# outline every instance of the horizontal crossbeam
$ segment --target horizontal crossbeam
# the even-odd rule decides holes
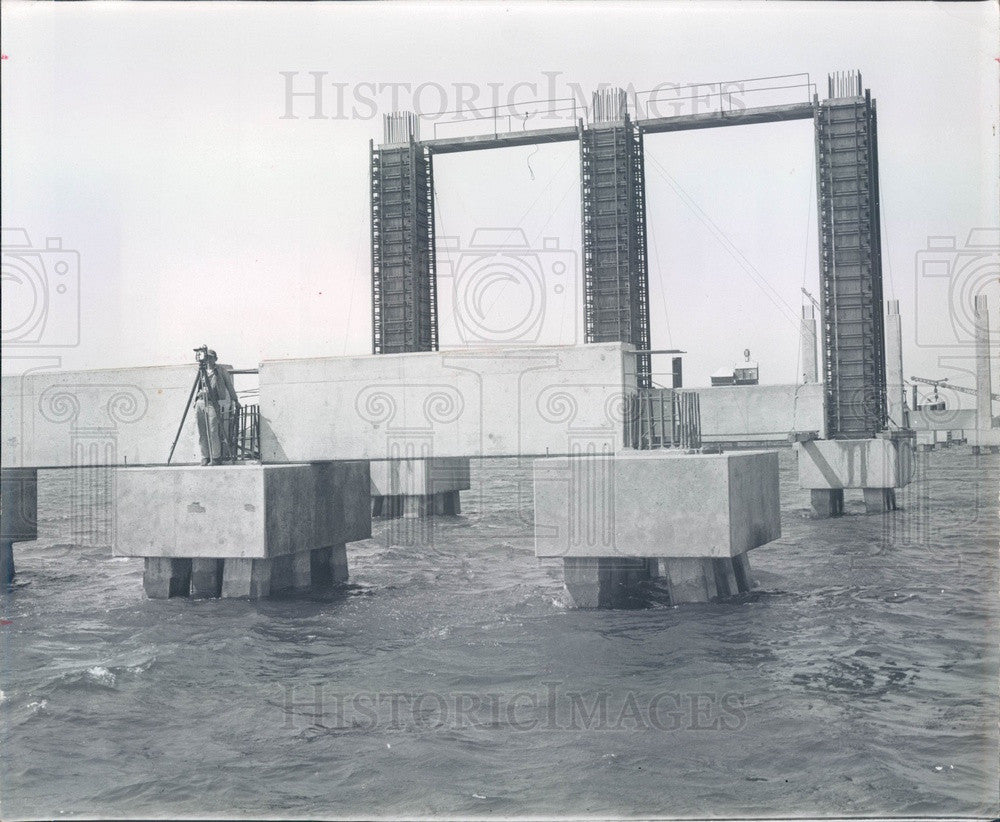
[[[813,103],[808,102],[751,108],[739,110],[641,119],[634,121],[643,133],[655,133],[806,119],[812,119],[814,115]],[[421,145],[429,149],[435,154],[451,153],[539,144],[573,141],[579,139],[579,129],[576,125],[555,128],[539,129],[432,139],[421,141]]]

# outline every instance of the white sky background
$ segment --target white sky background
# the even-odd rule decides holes
[[[606,83],[648,89],[663,83],[713,82],[807,71],[825,97],[827,72],[857,68],[878,102],[885,296],[901,300],[905,372],[972,386],[970,348],[956,345],[947,290],[921,277],[915,261],[931,235],[955,235],[961,247],[970,228],[998,226],[998,16],[996,3],[610,4],[23,4],[3,3],[2,66],[2,226],[26,229],[36,249],[52,235],[80,254],[80,342],[75,348],[5,348],[5,354],[55,354],[67,369],[183,363],[203,340],[236,366],[253,367],[260,359],[370,353],[368,140],[381,140],[381,115],[393,109],[391,89],[372,94],[369,83],[440,84],[450,97],[444,105],[433,84],[419,100],[429,112],[456,108],[455,84],[472,84],[486,104],[496,83],[502,102],[547,97],[550,81],[562,97]],[[685,385],[705,385],[711,372],[739,361],[749,347],[766,383],[794,382],[799,374],[797,321],[802,285],[819,295],[812,121],[647,136],[646,165],[653,345],[686,349]],[[438,258],[460,267],[475,228],[520,226],[533,250],[553,236],[563,251],[539,251],[539,266],[558,258],[576,266],[572,304],[548,305],[540,343],[581,342],[579,148],[565,144],[439,156],[435,162],[438,234],[459,237],[459,249]],[[336,83],[345,83],[344,119],[314,119],[311,100],[294,100],[295,119],[285,119],[284,71],[297,71],[296,89],[312,89],[311,71],[325,71],[324,114],[338,114]],[[442,347],[462,342],[448,311],[450,281],[442,276]],[[50,323],[72,326],[75,293],[49,304]],[[484,301],[492,310],[516,312],[525,295],[509,288]],[[996,330],[1000,288],[989,286]],[[352,110],[355,90],[376,102]],[[412,95],[400,89],[399,108],[412,108]],[[979,270],[996,259],[983,250]]]

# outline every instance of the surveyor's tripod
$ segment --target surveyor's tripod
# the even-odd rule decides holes
[[[232,459],[236,459],[236,427],[238,420],[237,405],[229,415],[223,415],[216,401],[207,398],[207,402],[212,402],[220,421],[220,436],[224,439],[220,446],[224,446],[224,452]],[[198,370],[191,388],[178,429],[172,444],[167,461],[168,465],[171,461],[184,426],[188,412],[200,386],[204,386],[206,395],[208,398],[208,390],[207,377],[204,364],[199,363]]]

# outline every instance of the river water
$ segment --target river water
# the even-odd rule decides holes
[[[973,457],[964,446],[920,456],[918,479],[900,495],[901,512],[868,517],[851,493],[843,519],[810,520],[807,495],[796,487],[793,452],[781,451],[783,538],[750,554],[756,592],[722,604],[579,612],[565,608],[558,565],[537,562],[532,553],[530,463],[511,460],[473,462],[473,489],[463,494],[463,516],[427,522],[376,522],[373,539],[348,546],[351,586],[263,602],[147,600],[141,588],[142,561],[111,558],[107,474],[40,473],[39,541],[15,546],[18,585],[2,599],[2,817],[249,817],[553,816],[998,815],[998,456]]]

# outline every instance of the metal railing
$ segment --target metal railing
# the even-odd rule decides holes
[[[587,116],[588,107],[579,104],[574,97],[535,100],[480,108],[474,107],[442,112],[437,117],[445,117],[450,115],[450,119],[434,120],[432,124],[433,139],[473,136],[497,136],[527,130],[531,120],[533,129],[551,128],[559,125],[576,127],[580,116]],[[472,127],[468,134],[456,134],[454,130],[461,126]],[[453,131],[449,134],[441,133],[447,128]],[[537,126],[534,121],[545,121]]]
[[[669,389],[641,388],[635,393],[626,396],[626,404],[624,442],[626,447],[644,450],[669,448],[696,449],[701,447],[700,412],[699,396],[695,393],[684,393]]]
[[[260,447],[260,424],[259,405],[254,404],[240,406],[239,413],[235,416],[233,430],[233,455],[235,460],[242,461],[260,460],[261,456]]]
[[[659,112],[658,108],[665,105],[680,106],[691,104],[692,113],[698,113],[696,104],[703,101],[707,106],[701,113],[734,113],[743,109],[733,105],[733,94],[741,96],[768,92],[785,102],[809,102],[816,92],[816,86],[808,73],[791,74],[679,85],[671,84],[649,90],[633,92],[632,106],[639,121],[665,116]]]

